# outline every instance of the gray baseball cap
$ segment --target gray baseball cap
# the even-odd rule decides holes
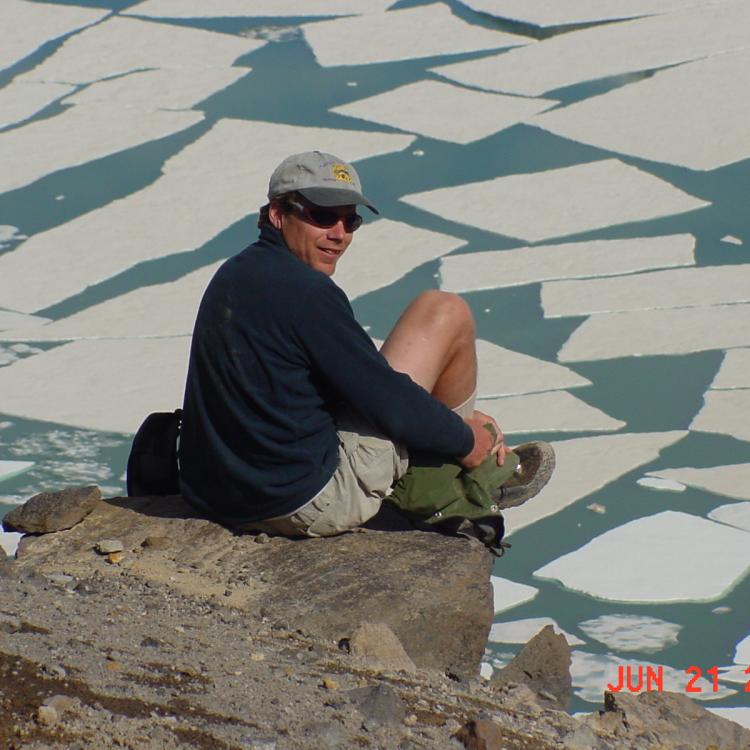
[[[350,164],[330,154],[317,151],[312,151],[288,156],[274,171],[270,179],[268,193],[268,199],[290,192],[297,192],[315,205],[327,207],[349,205],[364,205],[375,213],[380,213],[362,193],[361,183],[358,174]]]

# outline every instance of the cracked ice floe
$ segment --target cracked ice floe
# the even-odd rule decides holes
[[[750,389],[737,389],[733,390],[707,391],[704,395],[704,404],[702,408],[690,424],[691,431],[725,434],[741,440],[750,441],[750,423],[746,417],[750,412]]]
[[[735,652],[734,660],[736,664],[746,665],[750,665],[750,634],[737,644]]]
[[[685,491],[686,487],[684,484],[673,480],[649,476],[640,478],[636,481],[638,485],[657,490],[677,492],[681,492]]]
[[[488,251],[450,256],[441,259],[440,268],[441,289],[456,292],[470,291],[521,285],[556,279],[617,275],[674,266],[694,265],[695,238],[689,234],[614,240],[599,240],[543,246],[524,247],[510,250]]]
[[[109,14],[109,10],[32,2],[21,0],[4,0],[0,5],[0,28],[4,29],[0,51],[0,69],[6,68],[21,60],[49,41],[97,22]]]
[[[65,84],[36,82],[28,83],[14,81],[0,90],[0,129],[21,122],[31,117],[52,103],[75,90],[72,85]]]
[[[635,651],[645,653],[654,653],[677,644],[681,625],[649,616],[620,614],[604,615],[579,623],[579,628],[588,636],[604,644],[611,649],[619,651]]]
[[[385,219],[380,219],[371,223],[365,223],[355,236],[353,241],[336,270],[334,281],[353,299],[367,293],[391,284],[422,264],[434,260],[464,244],[464,240],[452,236],[414,227],[404,223]],[[398,241],[394,243],[394,237],[398,237]]]
[[[616,431],[627,424],[611,417],[599,409],[588,404],[565,391],[550,391],[543,393],[535,393],[497,398],[482,399],[477,402],[477,408],[495,418],[501,426],[505,434],[544,432]]]
[[[230,67],[237,58],[263,46],[264,41],[180,26],[120,17],[113,17],[68,39],[55,53],[18,79],[24,81],[52,81],[72,83],[90,83],[101,79],[150,68],[195,68],[205,66]]]
[[[188,109],[215,93],[227,87],[249,73],[250,68],[210,67],[179,68],[161,69],[132,72],[125,75],[95,83],[65,99],[62,104],[89,104],[106,102],[112,105],[133,105],[146,108],[175,109]]]
[[[710,386],[711,389],[721,389],[750,388],[750,349],[736,349],[726,352],[719,370]]]
[[[536,521],[554,514],[605,486],[630,471],[657,458],[661,450],[675,443],[689,433],[683,430],[657,433],[634,433],[580,438],[552,442],[556,455],[556,468],[549,482],[532,502],[503,511],[509,536]]]
[[[188,128],[203,119],[203,113],[184,111],[149,111],[131,107],[98,104],[72,107],[54,117],[30,123],[22,127],[0,133],[0,162],[4,165],[0,175],[0,192],[20,188],[59,170],[76,166]]]
[[[333,108],[332,112],[383,124],[430,137],[464,144],[483,138],[510,127],[552,106],[557,101],[545,99],[530,99],[476,91],[436,81],[419,81],[390,91]]]
[[[750,141],[741,127],[732,127],[732,123],[746,121],[750,115],[750,76],[745,75],[750,65],[750,51],[745,50],[706,59],[658,72],[652,77],[532,118],[529,123],[560,136],[607,150],[699,170],[711,170],[750,157]]]
[[[434,3],[423,6],[303,25],[305,37],[320,65],[324,67],[342,65],[349,66],[504,48],[532,43],[531,39],[466,23],[457,17],[443,4]]]
[[[589,315],[610,312],[624,312],[648,309],[699,307],[750,301],[750,264],[744,264],[656,271],[633,275],[595,279],[550,281],[542,284],[541,301],[545,318]]]
[[[750,502],[746,501],[719,506],[710,512],[707,516],[711,519],[746,531],[750,531]]]
[[[708,350],[747,347],[750,343],[750,304],[734,304],[730,305],[695,308],[667,309],[598,314],[587,319],[572,333],[559,352],[558,357],[559,362],[591,361],[634,356],[684,354]]]
[[[23,535],[18,532],[8,532],[0,530],[0,545],[5,551],[7,555],[11,556],[15,555],[20,540]]]
[[[212,0],[209,4],[203,0],[145,0],[125,10],[121,14],[161,18],[267,17],[271,18],[355,15],[382,11],[393,4],[395,0],[305,0],[304,5],[297,0]]]
[[[582,547],[557,559],[534,572],[534,577],[559,580],[567,588],[601,599],[628,602],[675,602],[716,600],[729,592],[750,569],[750,533],[681,512],[666,511],[661,513],[631,521],[596,537]]]
[[[479,339],[476,344],[479,365],[477,391],[479,398],[487,398],[557,390],[590,385],[590,381],[565,367],[501,347],[488,341]]]
[[[578,83],[673,65],[721,53],[750,47],[750,39],[746,32],[750,19],[750,7],[745,0],[728,0],[723,2],[662,15],[604,25],[563,34],[496,56],[434,68],[433,72],[464,84],[501,92],[537,96]]]
[[[165,162],[160,179],[143,189],[33,237],[15,249],[0,256],[0,298],[6,306],[26,312],[35,312],[69,297],[140,262],[188,250],[193,251],[264,203],[269,174],[288,153],[290,142],[301,151],[314,149],[345,153],[349,162],[404,149],[413,141],[413,136],[292,126],[275,123],[226,119],[218,121],[211,130]]]
[[[493,575],[491,578],[491,583],[493,591],[494,612],[497,614],[532,600],[538,594],[538,589],[528,585],[519,583]]]
[[[710,205],[655,177],[616,159],[606,159],[598,161],[534,173],[508,175],[489,180],[423,192],[402,197],[404,202],[437,214],[445,219],[533,242],[626,223],[682,213]]]
[[[0,460],[0,481],[14,477],[27,471],[34,466],[34,462],[22,461],[10,461]]]
[[[28,329],[50,322],[50,319],[40,316],[35,316],[8,310],[4,310],[0,309],[0,331],[8,329]],[[23,338],[24,341],[28,339]]]
[[[750,730],[750,707],[731,707],[729,708],[709,708],[708,710],[720,717],[734,722]],[[745,675],[745,683],[748,677]]]
[[[594,654],[576,650],[571,653],[571,676],[576,695],[586,701],[600,704],[608,684],[618,685],[619,681],[619,668],[631,668],[631,685],[638,686],[639,676],[643,679],[642,690],[646,691],[648,684],[648,675],[652,676],[652,688],[657,689],[654,681],[659,674],[663,674],[663,690],[684,693],[686,683],[690,677],[684,670],[648,662],[623,659],[612,655]],[[699,700],[713,700],[736,694],[737,691],[721,686],[714,692],[712,683],[702,677],[694,682],[694,687],[701,689],[693,697]]]
[[[741,464],[723,465],[704,468],[683,467],[650,471],[647,475],[670,480],[675,480],[685,485],[698,488],[721,495],[750,500],[750,463]]]
[[[191,335],[199,304],[208,283],[222,262],[218,262],[192,272],[176,281],[142,287],[85,309],[65,318],[31,329],[0,331],[0,341],[61,341],[83,339],[116,338],[141,338]]]
[[[0,370],[0,391],[3,395],[3,408],[6,413],[28,418],[111,432],[133,433],[148,413],[176,408],[182,400],[191,337],[174,338],[125,340],[82,340],[63,345],[40,355],[21,360]]]
[[[557,0],[541,0],[531,3],[526,0],[460,0],[460,2],[473,10],[500,18],[518,21],[541,27],[549,27],[615,20],[662,14],[681,9],[706,4],[713,0],[570,0],[562,4]]]
[[[583,645],[585,641],[561,629],[554,619],[547,617],[539,617],[492,624],[488,640],[492,642],[513,644],[518,643],[526,643],[548,625],[552,625],[555,632],[564,635],[570,646]]]

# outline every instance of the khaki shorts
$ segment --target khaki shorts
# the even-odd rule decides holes
[[[318,537],[335,535],[362,525],[378,512],[385,497],[391,493],[393,486],[408,470],[408,453],[403,447],[393,443],[356,415],[346,413],[338,421],[338,468],[321,492],[301,508],[290,515],[242,525],[241,530],[263,531],[272,535]],[[468,416],[473,412],[475,394],[463,404],[452,410],[461,416]]]

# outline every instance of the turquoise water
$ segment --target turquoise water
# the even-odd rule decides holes
[[[418,80],[435,78],[428,68],[488,54],[469,54],[351,67],[320,68],[297,28],[300,19],[218,19],[177,23],[229,34],[272,34],[275,41],[237,61],[236,65],[252,67],[253,74],[200,103],[206,121],[179,133],[43,178],[25,188],[0,194],[0,225],[11,225],[30,237],[153,183],[163,162],[202,135],[220,118],[232,117],[300,125],[392,132],[397,130],[329,113],[330,108]],[[697,238],[696,257],[699,266],[750,262],[750,216],[745,205],[750,188],[750,159],[706,173],[620,155],[571,141],[520,124],[474,143],[461,145],[418,136],[407,151],[367,159],[356,164],[364,184],[385,217],[458,237],[467,243],[455,253],[517,248],[520,241],[449,221],[398,200],[409,193],[523,172],[535,172],[615,156],[713,205],[690,213],[567,236],[551,243],[691,233]],[[690,487],[683,493],[656,492],[635,484],[650,469],[680,466],[708,466],[750,462],[749,444],[727,436],[691,433],[660,456],[554,515],[514,534],[512,551],[496,564],[496,574],[540,589],[535,600],[504,613],[498,620],[552,616],[562,628],[585,639],[588,653],[608,653],[608,648],[586,637],[577,627],[581,621],[609,613],[650,615],[683,625],[677,644],[655,654],[623,653],[634,660],[654,661],[681,669],[695,663],[705,668],[732,664],[735,645],[750,631],[750,581],[746,578],[718,602],[651,605],[622,604],[597,600],[532,576],[533,571],[607,530],[633,519],[670,509],[702,516],[727,500]],[[567,365],[593,383],[574,392],[578,398],[627,423],[627,432],[685,430],[702,405],[704,395],[722,360],[722,351],[673,356],[639,357]],[[130,437],[17,418],[0,394],[0,460],[35,461],[33,469],[0,483],[0,513],[38,491],[74,484],[97,483],[109,494],[121,493]],[[553,362],[561,346],[584,318],[543,319],[537,283],[526,286],[464,294],[476,315],[478,336],[508,348]],[[139,264],[38,313],[58,319],[144,285],[169,281],[238,251],[254,238],[256,214],[250,213],[197,250]],[[354,300],[357,317],[375,337],[384,338],[405,305],[419,291],[437,286],[438,261],[424,264],[391,285]],[[603,80],[549,93],[567,103],[638,80],[638,75]],[[56,51],[60,42],[52,42],[0,76],[0,87]],[[446,3],[467,22],[524,33],[523,26],[496,23],[450,1]],[[591,433],[512,435],[513,442],[537,438],[552,440],[586,436]],[[716,706],[749,705],[747,692],[712,702]],[[517,646],[490,644],[494,656],[512,654]],[[606,515],[598,515],[585,508],[594,500],[608,506]],[[740,247],[719,242],[728,233],[745,241]],[[34,119],[55,116],[61,109],[54,104]],[[0,246],[0,255],[19,245],[13,239]],[[259,196],[248,196],[248,212],[255,212]],[[135,3],[86,4],[121,9]],[[592,704],[576,699],[574,710],[589,710]],[[718,604],[732,610],[719,616],[711,611]],[[400,2],[398,8],[427,3]]]

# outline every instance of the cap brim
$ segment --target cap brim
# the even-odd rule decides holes
[[[380,213],[370,202],[367,198],[360,193],[354,190],[341,189],[335,188],[317,188],[305,188],[297,190],[305,199],[318,206],[330,207],[348,205],[364,205],[376,214]]]

